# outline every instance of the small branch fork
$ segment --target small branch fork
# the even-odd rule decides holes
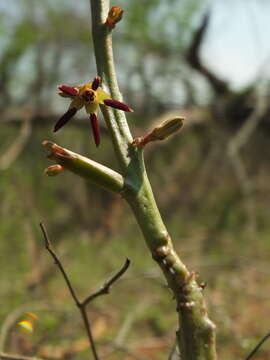
[[[130,260],[126,259],[125,263],[119,271],[109,280],[105,282],[101,289],[95,292],[87,297],[82,301],[80,301],[77,295],[62,264],[60,260],[53,249],[50,241],[45,227],[43,223],[39,223],[44,237],[45,242],[45,246],[48,251],[51,255],[64,278],[71,295],[75,303],[79,309],[81,314],[88,337],[91,349],[95,360],[99,360],[100,359],[98,355],[96,347],[91,328],[90,322],[88,318],[86,308],[89,303],[98,297],[109,293],[112,285],[126,272],[130,264]]]

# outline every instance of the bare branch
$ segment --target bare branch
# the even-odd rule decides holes
[[[207,12],[204,16],[201,24],[195,32],[189,48],[186,54],[186,59],[190,66],[194,69],[201,73],[209,82],[216,93],[220,95],[226,94],[230,91],[228,85],[225,81],[221,79],[202,63],[200,57],[200,53],[201,47],[205,38],[205,35],[208,28],[210,17],[210,12]]]
[[[259,342],[256,346],[246,358],[245,360],[250,360],[253,356],[258,351],[261,346],[270,336],[270,332],[266,334]]]
[[[99,358],[97,352],[95,343],[93,337],[90,323],[87,314],[86,310],[84,306],[79,300],[67,275],[67,274],[64,269],[61,262],[56,254],[53,250],[45,227],[44,224],[40,223],[41,230],[42,230],[45,242],[45,246],[53,258],[64,278],[71,295],[75,303],[78,307],[81,313],[82,318],[86,329],[90,345],[95,360],[99,360]]]
[[[45,246],[49,253],[50,253],[63,276],[72,297],[77,306],[79,306],[80,302],[78,298],[64,269],[61,262],[52,248],[51,243],[48,236],[46,229],[43,223],[40,223],[41,230],[42,230],[45,242]]]
[[[7,360],[43,360],[40,358],[35,357],[31,357],[15,354],[9,354],[1,352],[0,353],[0,359]]]
[[[90,322],[87,315],[87,311],[86,307],[92,300],[99,296],[109,293],[111,287],[127,270],[131,262],[127,259],[125,263],[121,269],[109,280],[105,282],[101,289],[97,291],[90,295],[82,301],[80,301],[77,295],[62,264],[60,260],[56,254],[53,249],[50,241],[45,227],[43,223],[39,223],[44,237],[45,242],[45,246],[48,251],[51,255],[59,269],[64,278],[71,295],[75,303],[79,309],[84,323],[85,328],[87,332],[88,338],[93,355],[95,360],[99,360],[99,356],[98,356],[96,347],[91,328]]]
[[[108,281],[107,280],[101,288],[101,289],[97,291],[89,296],[82,302],[83,306],[85,306],[92,301],[97,297],[102,295],[109,294],[111,286],[126,272],[130,264],[130,260],[128,259],[127,258],[124,264],[120,270]]]

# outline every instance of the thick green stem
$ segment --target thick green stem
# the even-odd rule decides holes
[[[110,111],[103,109],[104,116],[112,137],[115,150],[125,177],[125,187],[122,193],[132,209],[144,236],[153,258],[160,266],[175,297],[179,316],[179,329],[177,333],[177,337],[181,355],[181,360],[216,360],[215,341],[215,326],[208,318],[202,293],[202,288],[197,283],[194,274],[189,272],[176,253],[169,235],[158,210],[146,172],[143,157],[143,150],[132,143],[132,137],[124,113],[120,111]],[[110,4],[110,0],[90,0],[92,13],[92,29],[98,73],[102,77],[112,96],[117,100],[122,100],[118,86],[114,66],[111,34],[105,23]]]
[[[108,190],[115,192],[119,192],[123,191],[124,187],[124,181],[123,176],[111,169],[85,157],[75,153],[49,141],[44,141],[42,144],[46,149],[48,153],[48,158],[52,159],[65,168],[92,182]]]
[[[109,1],[105,0],[96,0],[91,1],[92,19],[92,30],[95,52],[98,75],[102,78],[104,90],[108,90],[110,91],[112,98],[122,102],[122,97],[118,86],[114,64],[111,32],[105,24],[109,9]],[[123,111],[109,109],[108,107],[102,106],[102,111],[111,135],[113,142],[116,154],[123,172],[124,172],[130,161],[129,152],[129,146],[132,141],[132,136],[128,127],[125,114]]]
[[[130,205],[132,209],[145,238],[153,258],[160,266],[175,297],[179,316],[178,343],[181,355],[181,360],[216,360],[215,337],[215,325],[209,320],[202,292],[203,289],[196,283],[195,273],[190,273],[186,267],[182,262],[175,251],[170,237],[159,213],[147,175],[144,163],[142,147],[130,149],[131,161],[128,170],[125,189],[123,195]]]

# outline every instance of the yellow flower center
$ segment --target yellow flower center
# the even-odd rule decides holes
[[[84,89],[81,93],[80,95],[86,103],[93,103],[95,101],[96,97],[97,96],[95,91],[91,89]]]

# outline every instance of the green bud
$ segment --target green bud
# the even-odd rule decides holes
[[[159,125],[154,128],[151,133],[147,136],[148,140],[148,142],[150,141],[163,140],[172,135],[182,128],[184,123],[184,118],[182,117],[174,117],[176,118],[169,119],[164,121]]]

